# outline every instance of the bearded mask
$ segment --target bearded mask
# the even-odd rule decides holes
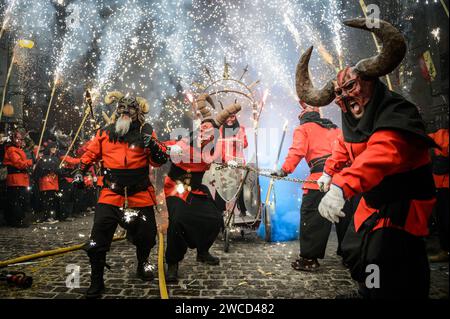
[[[310,105],[319,107],[328,105],[334,100],[344,113],[348,111],[358,120],[364,115],[365,107],[372,97],[373,91],[374,80],[391,72],[400,64],[406,53],[406,43],[402,35],[397,29],[387,22],[382,20],[375,20],[380,24],[378,28],[368,28],[369,23],[369,19],[360,18],[345,21],[344,24],[351,27],[366,30],[372,32],[376,35],[383,45],[381,50],[378,55],[360,61],[353,67],[348,67],[340,71],[335,79],[331,80],[321,89],[316,89],[313,85],[309,75],[308,67],[313,48],[312,46],[302,55],[297,66],[296,75],[296,88],[299,99]]]
[[[142,126],[145,122],[145,114],[149,112],[149,107],[148,102],[144,98],[127,96],[118,91],[108,92],[105,98],[105,104],[109,105],[115,102],[117,103],[116,109],[111,119],[111,122],[115,122],[119,118],[130,118],[132,122],[139,121]]]

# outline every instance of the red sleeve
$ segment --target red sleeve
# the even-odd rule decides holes
[[[333,178],[333,183],[343,189],[344,195],[347,198],[351,197],[356,194],[368,191],[380,183],[384,177],[390,175],[407,171],[429,163],[430,159],[428,152],[428,148],[425,143],[417,138],[398,131],[388,130],[382,130],[373,134],[368,141],[366,149],[358,156],[355,159],[351,166],[343,169],[340,173],[335,174]]]
[[[294,130],[293,141],[292,145],[289,149],[288,154],[282,166],[282,170],[288,174],[292,173],[300,162],[305,156],[308,149],[308,139],[305,130],[304,131],[301,125]]]
[[[22,170],[32,166],[32,160],[30,159],[23,159],[20,155],[13,147],[9,147],[6,152],[5,157],[9,158],[10,165],[13,166],[18,169]]]
[[[80,159],[75,157],[67,156],[66,156],[64,161],[71,165],[78,165],[80,163]],[[64,157],[63,155],[60,159],[62,160]]]
[[[344,143],[342,134],[339,134],[333,143],[332,151],[332,155],[328,158],[325,164],[324,171],[328,175],[332,176],[339,172],[348,165],[350,161],[350,157]]]
[[[87,166],[91,165],[98,161],[100,159],[101,155],[101,142],[104,137],[102,136],[104,135],[99,132],[98,130],[95,136],[88,145],[85,152],[81,155],[80,160],[81,164]]]
[[[244,149],[248,147],[248,142],[246,132],[244,127],[241,127],[241,134],[243,142],[243,147]]]

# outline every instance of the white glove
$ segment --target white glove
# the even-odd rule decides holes
[[[323,172],[322,176],[317,180],[317,183],[321,192],[327,192],[329,191],[332,179],[332,177],[324,172]]]
[[[332,184],[329,191],[325,195],[322,199],[320,203],[318,208],[320,215],[328,220],[333,223],[339,223],[339,217],[345,217],[345,214],[341,211],[344,206],[345,202],[342,189],[336,185]]]
[[[181,155],[183,150],[182,151],[182,147],[179,147],[181,146],[175,144],[175,145],[170,146],[168,149],[168,153],[169,155],[173,155],[178,156],[176,155]]]
[[[227,162],[227,166],[231,168],[235,168],[234,169],[238,167],[238,163],[237,162],[233,160],[230,160]]]

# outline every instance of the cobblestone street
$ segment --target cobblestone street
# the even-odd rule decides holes
[[[178,284],[168,285],[169,298],[333,298],[337,294],[345,294],[354,291],[356,286],[336,255],[336,236],[333,231],[320,271],[314,274],[294,271],[289,265],[298,252],[298,242],[274,243],[266,243],[255,236],[254,232],[249,232],[242,238],[239,233],[234,234],[229,254],[222,251],[223,243],[219,238],[211,251],[222,259],[220,266],[208,266],[195,262],[195,251],[189,251],[185,259],[180,265],[180,280]],[[61,255],[35,260],[31,263],[8,267],[7,270],[20,270],[33,277],[34,281],[32,288],[24,289],[9,287],[4,283],[0,283],[0,298],[83,298],[83,293],[89,283],[89,266],[85,251],[75,251]],[[27,229],[0,228],[0,261],[41,251],[82,243],[88,239],[93,216],[86,216],[71,222],[64,222],[50,225],[40,224]],[[134,246],[123,240],[112,244],[112,249],[108,256],[108,262],[112,268],[105,276],[107,289],[104,298],[161,298],[157,280],[147,283],[134,278],[135,266],[135,257]],[[432,279],[431,298],[448,298],[448,264],[433,264],[432,269]],[[80,288],[66,288],[66,267],[70,264],[80,265]],[[157,257],[157,246],[152,250],[152,260],[156,265]]]

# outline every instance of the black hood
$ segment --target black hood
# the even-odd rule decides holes
[[[303,115],[304,116],[299,117],[300,122],[300,126],[306,123],[315,123],[323,127],[328,129],[332,129],[337,128],[337,124],[336,126],[331,120],[325,118],[321,118],[319,112],[308,112]]]
[[[345,113],[341,111],[342,119],[342,126],[344,141],[352,143],[358,143],[367,141],[372,134],[379,130],[388,129],[398,130],[411,133],[423,139],[431,147],[437,147],[432,139],[427,136],[425,124],[420,115],[416,106],[398,94],[389,90],[378,78],[375,82],[373,96],[366,106],[364,116],[358,120],[353,117],[350,111]]]

